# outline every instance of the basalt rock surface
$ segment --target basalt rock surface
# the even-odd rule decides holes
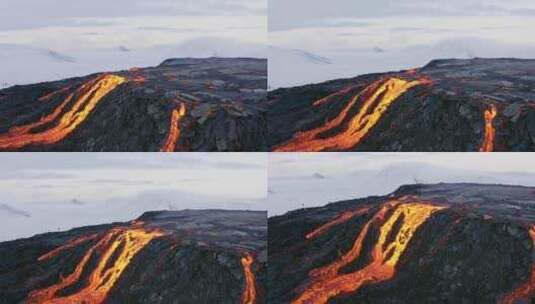
[[[0,303],[233,303],[243,303],[252,304],[265,302],[265,279],[267,267],[267,216],[265,212],[249,211],[199,210],[147,212],[135,221],[79,228],[64,232],[47,233],[29,238],[0,243]]]
[[[333,80],[323,83],[275,90],[268,93],[268,111],[269,143],[271,150],[280,151],[535,151],[535,60],[507,59],[476,59],[462,60],[452,59],[448,60],[434,60],[422,68],[396,72],[365,75],[350,79]]]
[[[404,185],[390,195],[337,202],[322,207],[297,210],[268,220],[269,234],[269,266],[268,275],[269,303],[475,303],[532,303],[535,299],[535,188],[498,185],[464,184],[447,184],[425,185]]]
[[[0,151],[227,151],[262,151],[267,149],[265,106],[267,95],[267,59],[217,58],[197,59],[185,58],[181,59],[168,59],[158,66],[146,68],[134,68],[127,71],[103,73],[53,82],[11,87],[0,91]]]

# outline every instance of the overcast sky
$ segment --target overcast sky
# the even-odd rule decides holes
[[[203,209],[210,208],[266,210],[264,201],[267,194],[267,155],[262,153],[177,153],[173,154],[145,153],[4,153],[0,155],[2,167],[0,174],[0,220],[2,224],[0,231],[0,241],[31,236],[38,233],[68,229],[74,227],[119,221],[128,221],[136,218],[146,211],[155,210]]]
[[[83,75],[95,72],[129,68],[135,66],[155,66],[170,57],[246,56],[251,57],[266,57],[264,46],[267,42],[267,0],[112,0],[73,1],[69,0],[1,0],[0,6],[0,88],[15,84],[23,84]]]
[[[300,49],[328,59],[332,64],[311,64],[304,59],[292,58],[295,64],[291,65],[287,57],[293,54],[282,55],[280,50],[270,54],[271,87],[288,86],[367,73],[402,69],[424,65],[433,58],[507,57],[535,57],[535,40],[528,38],[535,23],[535,2],[530,0],[457,0],[443,1],[413,0],[397,1],[391,0],[357,1],[347,0],[317,1],[295,0],[291,1],[269,0],[269,41],[272,46],[286,50]]]
[[[267,205],[270,216],[282,214],[288,211],[304,207],[322,206],[328,203],[342,200],[389,194],[404,184],[424,183],[457,182],[495,183],[535,186],[535,166],[532,153],[491,153],[487,154],[475,153],[270,153],[268,182],[269,192]]]

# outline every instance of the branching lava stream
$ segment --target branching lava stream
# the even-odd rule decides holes
[[[363,215],[369,211],[370,207],[363,207],[353,211],[347,211],[342,213],[334,219],[319,227],[314,230],[306,235],[306,239],[311,239],[316,237],[324,233],[331,228],[337,225],[347,221],[357,216]]]
[[[247,254],[241,258],[241,263],[243,267],[245,278],[245,282],[246,284],[242,295],[242,299],[241,304],[254,304],[256,301],[257,293],[256,295],[255,276],[251,268],[254,261],[254,257],[249,254]]]
[[[118,86],[126,81],[124,78],[113,75],[102,75],[84,84],[74,93],[69,94],[61,104],[50,114],[44,117],[39,121],[11,128],[6,134],[0,134],[0,149],[18,149],[28,145],[43,144],[52,144],[60,141],[66,137],[78,127],[87,117],[101,100],[110,92]],[[54,124],[43,131],[35,131],[40,128],[48,124]],[[63,113],[68,106],[70,106],[69,110]],[[45,100],[51,96],[44,96]]]
[[[356,239],[350,251],[329,265],[315,269],[310,272],[310,283],[306,285],[304,290],[292,303],[297,304],[301,303],[312,304],[327,303],[329,299],[342,294],[355,293],[365,284],[373,284],[394,278],[397,263],[417,229],[434,213],[445,208],[425,202],[407,202],[399,200],[394,200],[387,203],[366,223]],[[379,235],[371,253],[371,260],[366,266],[352,273],[339,273],[343,267],[353,262],[365,253],[361,252],[364,240],[369,236],[369,232],[372,227],[378,227]],[[401,221],[401,225],[398,230],[392,231],[398,222]]]
[[[494,152],[494,145],[495,135],[496,131],[493,125],[494,120],[497,115],[497,109],[495,105],[491,105],[491,109],[485,110],[484,114],[485,122],[485,134],[484,141],[480,149],[480,152]]]
[[[160,150],[162,152],[174,152],[180,133],[179,123],[186,113],[186,107],[184,103],[181,103],[179,108],[173,110],[172,112],[169,129],[168,135],[164,144]]]
[[[28,297],[26,303],[31,304],[56,304],[79,303],[96,304],[104,302],[108,293],[120,277],[123,272],[137,253],[141,251],[150,241],[165,234],[157,230],[148,230],[144,228],[134,227],[118,227],[110,230],[103,236],[85,254],[72,273],[64,277],[61,276],[58,283],[43,289],[32,291]],[[66,295],[58,294],[64,289],[79,283],[83,286],[72,294]],[[91,266],[90,259],[97,257],[98,261],[86,279],[81,276],[88,271]],[[80,238],[73,241],[73,243],[80,242]]]
[[[360,93],[351,99],[349,102],[336,117],[317,128],[295,134],[293,139],[275,148],[274,151],[279,152],[305,151],[316,152],[327,150],[340,150],[349,149],[360,143],[363,138],[378,121],[393,102],[397,100],[400,96],[413,87],[432,83],[429,79],[425,78],[409,81],[393,77],[391,78],[378,80],[366,88]],[[321,138],[320,135],[325,132],[342,126],[349,119],[344,130],[333,136],[326,138]],[[348,117],[349,113],[360,100],[362,103],[357,114],[353,118]],[[324,100],[315,101],[316,106],[326,102]]]

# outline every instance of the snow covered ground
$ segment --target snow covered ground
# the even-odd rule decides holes
[[[166,59],[177,57],[195,57],[199,58],[215,56],[224,57],[246,57],[263,58],[267,57],[266,47],[258,43],[246,42],[230,39],[207,37],[191,39],[176,45],[164,45],[138,49],[119,46],[112,48],[90,49],[73,50],[68,53],[63,53],[48,49],[22,45],[6,44],[0,44],[0,88],[10,86],[57,80],[85,75],[98,72],[122,70],[137,67],[156,66]]]

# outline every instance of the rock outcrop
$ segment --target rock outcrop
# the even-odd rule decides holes
[[[497,185],[464,184],[404,185],[389,196],[371,197],[334,203],[322,207],[297,210],[269,219],[269,266],[268,275],[269,303],[502,303],[530,303],[535,297],[535,188]]]
[[[175,211],[147,212],[135,221],[79,228],[64,232],[42,234],[30,238],[0,243],[0,303],[201,303],[242,303],[247,304],[264,303],[266,291],[264,287],[267,267],[267,213],[259,211],[187,210]]]
[[[455,60],[434,60],[423,68],[390,73],[365,75],[350,79],[333,80],[328,82],[272,91],[268,95],[268,111],[269,143],[271,150],[278,151],[535,151],[535,76],[535,60],[507,59],[483,59]]]
[[[192,59],[168,59],[156,67],[131,69],[127,71],[111,72],[47,83],[12,87],[0,91],[0,151],[224,151],[262,151],[267,149],[265,106],[267,95],[267,63],[266,59],[224,58]]]

